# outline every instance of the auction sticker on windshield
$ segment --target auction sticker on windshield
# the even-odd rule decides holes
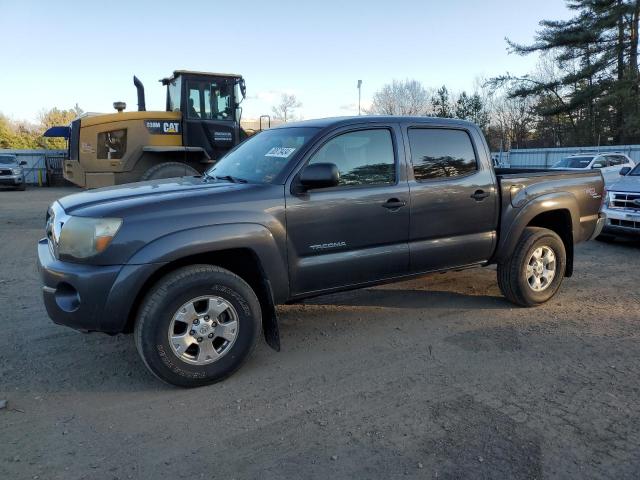
[[[274,157],[287,158],[296,150],[295,148],[287,147],[273,147],[264,155],[267,157]]]

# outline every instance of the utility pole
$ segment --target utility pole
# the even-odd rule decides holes
[[[358,92],[358,114],[360,117],[361,113],[361,90],[362,80],[358,80],[357,84]]]

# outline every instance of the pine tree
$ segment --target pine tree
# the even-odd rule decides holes
[[[512,52],[523,55],[539,52],[552,52],[562,73],[561,77],[541,81],[528,76],[518,78],[507,75],[492,80],[495,86],[509,84],[511,97],[529,97],[546,98],[536,108],[537,113],[543,117],[563,116],[569,119],[574,144],[594,144],[602,137],[613,136],[616,142],[640,142],[638,51],[638,22],[640,14],[640,0],[566,0],[567,7],[576,13],[574,17],[566,21],[544,20],[540,22],[541,28],[531,45],[518,44],[506,39]]]

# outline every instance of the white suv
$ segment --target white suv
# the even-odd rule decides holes
[[[566,157],[553,165],[552,169],[573,170],[578,170],[593,169],[597,168],[601,170],[606,185],[617,181],[621,168],[627,167],[634,168],[636,163],[623,153],[613,152],[602,152],[593,154],[577,154]]]

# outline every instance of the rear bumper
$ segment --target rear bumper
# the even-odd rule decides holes
[[[41,277],[44,303],[48,314],[54,323],[67,326],[82,331],[96,331],[108,333],[118,333],[124,330],[138,294],[144,283],[161,264],[97,266],[64,262],[56,259],[50,250],[47,239],[41,239],[38,244],[38,266]]]

